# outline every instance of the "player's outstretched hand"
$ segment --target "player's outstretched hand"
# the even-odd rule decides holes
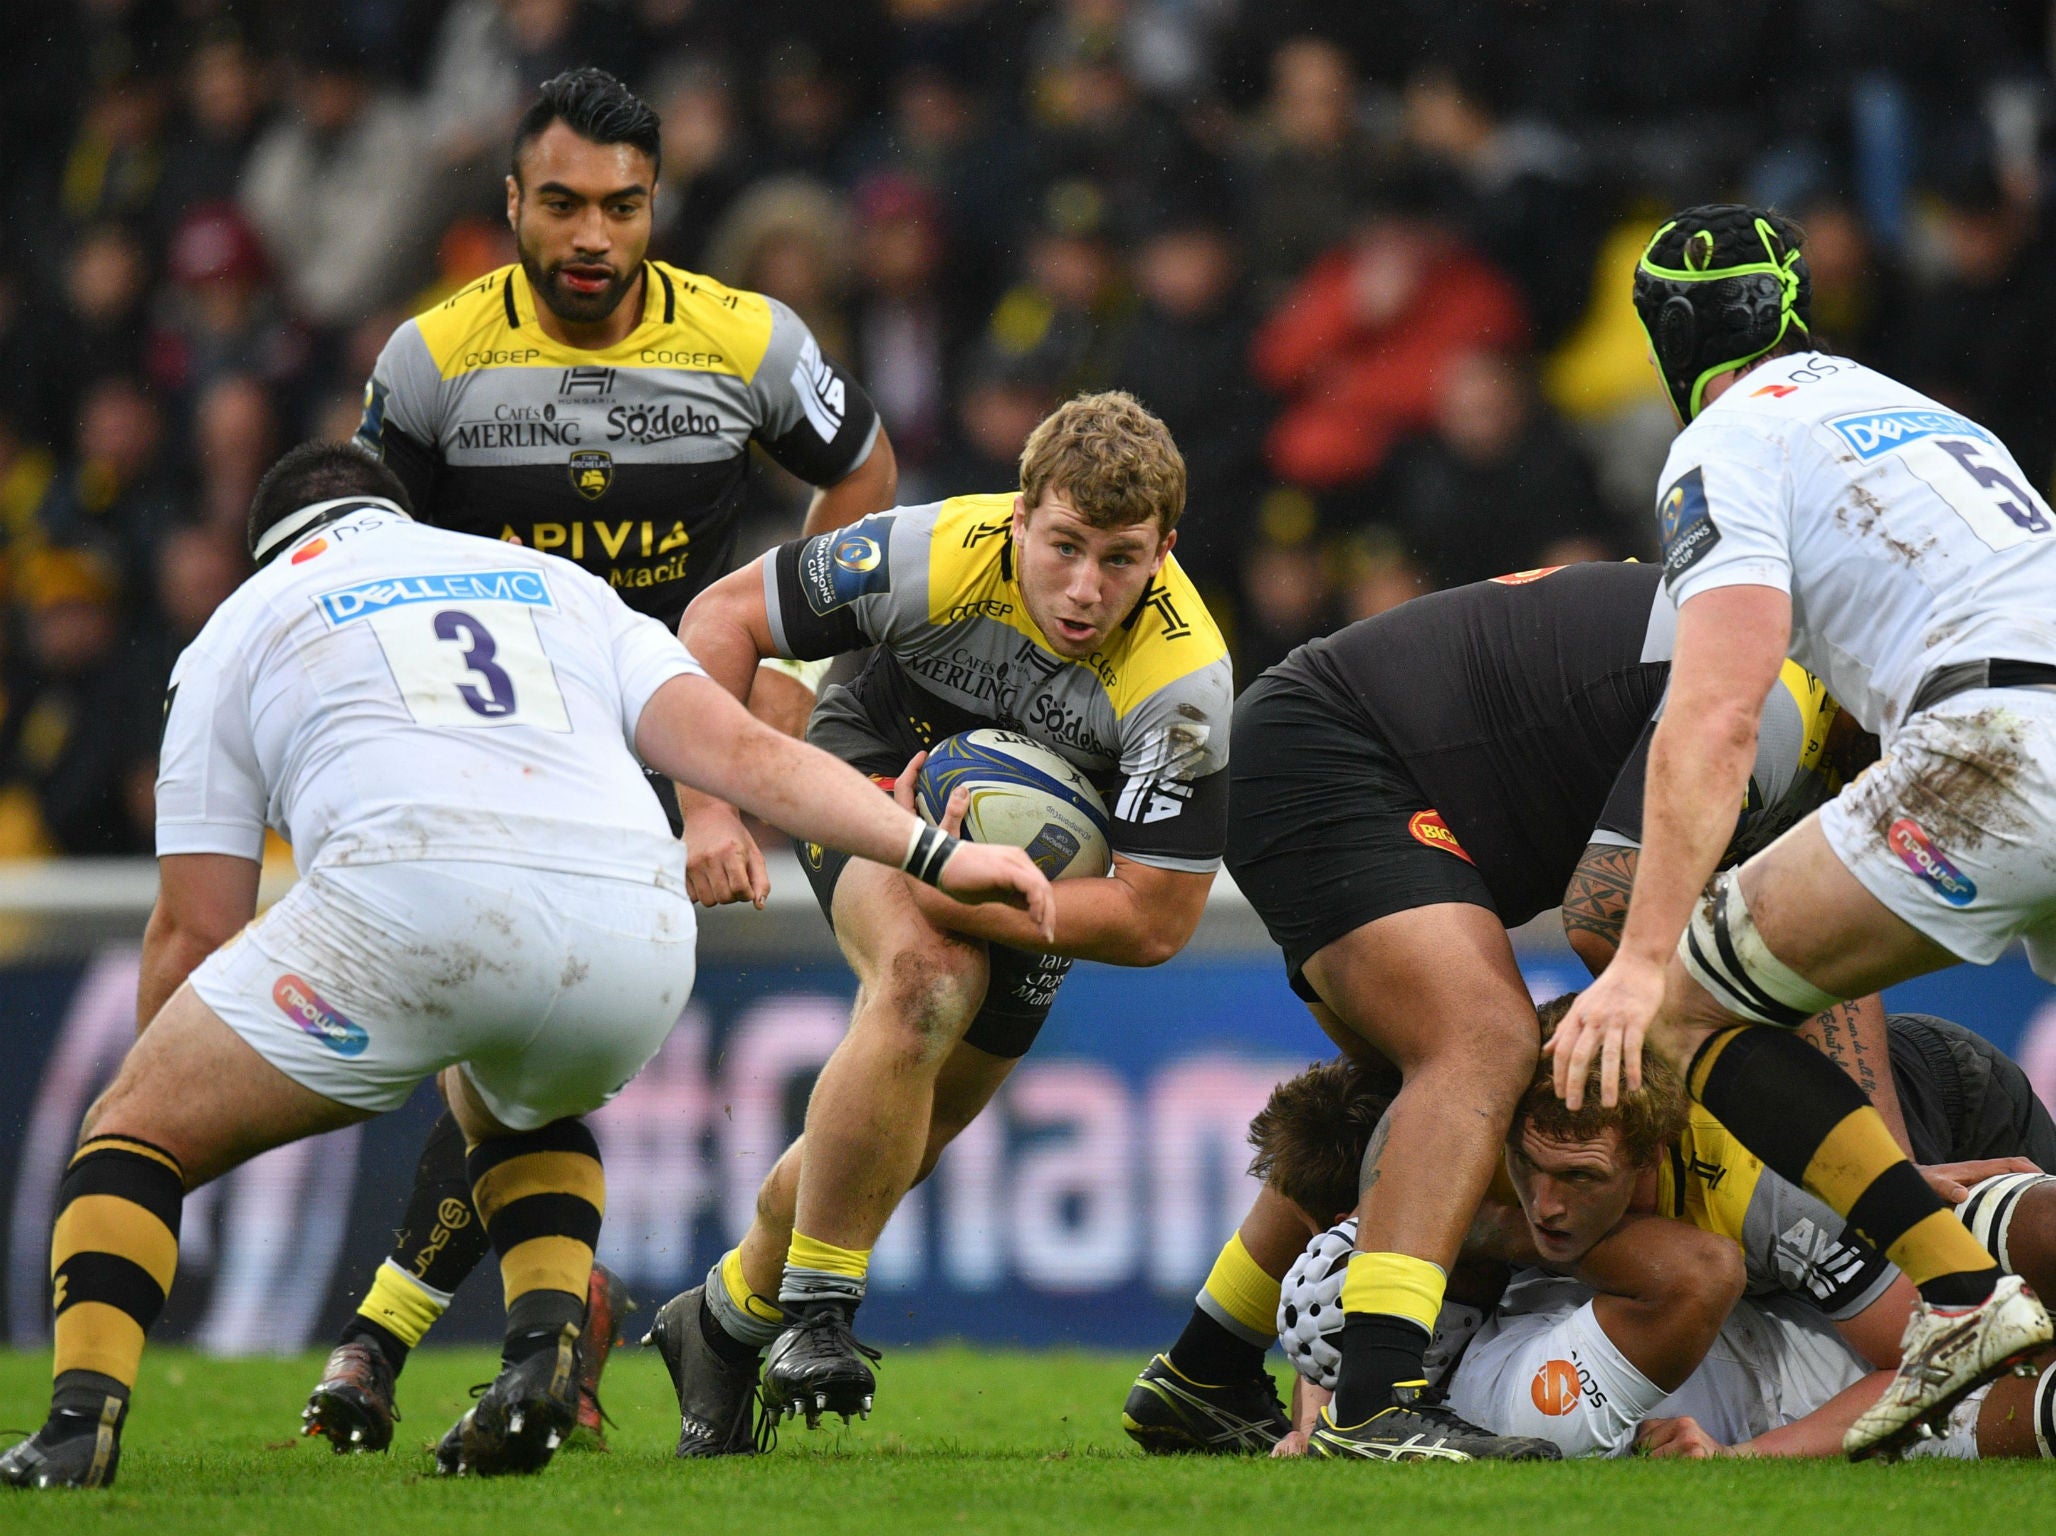
[[[1643,1042],[1664,998],[1665,966],[1638,960],[1620,953],[1574,1003],[1545,1047],[1552,1056],[1554,1088],[1569,1110],[1580,1109],[1595,1060],[1599,1066],[1601,1103],[1610,1108],[1618,1102],[1624,1074],[1628,1091],[1640,1089]]]
[[[943,891],[958,901],[970,903],[999,902],[1025,910],[1046,945],[1054,940],[1054,901],[1049,881],[1020,848],[960,841],[943,867],[938,884]]]
[[[1937,1195],[1950,1205],[1960,1204],[1969,1198],[1971,1188],[1984,1180],[2007,1174],[2044,1172],[2041,1168],[2030,1160],[2018,1157],[2002,1157],[1920,1167],[1920,1173]]]
[[[770,888],[763,855],[735,809],[726,803],[698,796],[685,816],[684,836],[687,852],[687,887],[692,900],[706,907],[748,900],[761,910]]]
[[[1644,1419],[1637,1427],[1635,1447],[1638,1452],[1655,1458],[1704,1459],[1729,1455],[1730,1449],[1715,1439],[1690,1417]]]

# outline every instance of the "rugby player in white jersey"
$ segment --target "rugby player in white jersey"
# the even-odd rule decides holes
[[[643,765],[725,797],[802,836],[907,870],[952,895],[1018,904],[1028,931],[1049,938],[1049,885],[1020,850],[962,844],[917,820],[844,764],[755,720],[657,621],[630,612],[601,580],[556,557],[413,523],[393,473],[351,446],[309,444],[285,456],[258,486],[249,525],[257,573],[219,609],[173,670],[157,794],[160,893],[145,940],[138,1014],[150,1024],[89,1114],[63,1184],[51,1243],[56,1381],[45,1425],[0,1457],[0,1481],[26,1487],[109,1485],[146,1334],[173,1283],[183,1194],[269,1148],[395,1109],[435,1074],[467,1136],[474,1200],[499,1255],[508,1310],[502,1372],[436,1449],[440,1470],[484,1474],[539,1470],[575,1421],[581,1324],[605,1196],[597,1143],[579,1117],[607,1101],[655,1054],[693,985],[695,928],[681,848],[640,779]],[[284,899],[252,923],[267,826],[290,837],[302,879]]]
[[[1655,363],[1681,421],[1657,499],[1666,578],[1679,609],[1669,708],[1651,743],[1642,856],[1618,956],[1572,1010],[1555,1040],[1556,1087],[1574,1107],[1597,1060],[1605,1097],[1638,1078],[1644,1038],[1687,1073],[1688,1091],[1773,1170],[1819,1195],[1917,1283],[1920,1295],[1897,1379],[1846,1435],[1848,1454],[1891,1453],[2013,1359],[2051,1339],[2050,1318],[2031,1290],[1999,1268],[1900,1153],[1860,1092],[1790,1030],[1830,1004],[1965,960],[1988,964],[2023,937],[2038,972],[2056,977],[2056,521],[1999,440],[1978,424],[1850,359],[1810,350],[1807,271],[1795,227],[1752,208],[1722,205],[1687,209],[1660,227],[1638,266],[1634,295]],[[1787,655],[1813,671],[1884,747],[1881,764],[1703,897],[1751,759],[1758,709]]]

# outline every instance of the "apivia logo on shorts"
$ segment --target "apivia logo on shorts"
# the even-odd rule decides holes
[[[1952,906],[1965,907],[1975,900],[1977,893],[1976,885],[1958,870],[1940,850],[1926,830],[1910,818],[1900,818],[1890,826],[1887,836],[1888,845],[1913,872],[1930,883],[1941,898]]]
[[[1453,854],[1467,862],[1475,862],[1461,846],[1459,841],[1438,811],[1430,809],[1413,813],[1408,822],[1409,833],[1418,841],[1428,846]]]
[[[1935,409],[1911,408],[1857,414],[1833,419],[1826,424],[1865,462],[1912,442],[1937,435],[1972,436],[1989,443],[1994,439],[1980,425],[1956,413]]]
[[[351,1058],[361,1055],[368,1045],[368,1034],[361,1026],[342,1015],[320,998],[311,986],[295,974],[287,973],[279,977],[273,987],[273,1000],[290,1019],[307,1033],[340,1055]]]
[[[543,573],[529,569],[504,569],[468,572],[413,575],[370,580],[319,594],[315,599],[331,627],[404,605],[428,602],[512,602],[539,607],[555,606]]]

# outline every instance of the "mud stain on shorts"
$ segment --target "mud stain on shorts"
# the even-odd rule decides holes
[[[1970,715],[1933,720],[1895,745],[1895,752],[1917,758],[1919,770],[1883,771],[1860,782],[1857,791],[1868,799],[1862,810],[1880,840],[1888,839],[1890,826],[1902,816],[1912,817],[1945,850],[1973,851],[1993,839],[2033,843],[2038,830],[2026,813],[2018,782],[2030,765],[2027,720],[2002,706],[1990,705]]]

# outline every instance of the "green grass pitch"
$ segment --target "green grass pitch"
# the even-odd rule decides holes
[[[400,1385],[404,1421],[389,1456],[342,1458],[294,1433],[319,1358],[218,1361],[167,1348],[147,1356],[117,1487],[106,1493],[39,1494],[0,1490],[0,1532],[168,1536],[172,1533],[458,1533],[571,1532],[575,1536],[763,1531],[907,1535],[922,1532],[1206,1532],[1210,1536],[1313,1531],[1491,1532],[1495,1536],[1614,1536],[1682,1532],[1695,1536],[1918,1532],[1934,1536],[2038,1531],[2056,1510],[2056,1468],[2045,1464],[1586,1463],[1554,1466],[1357,1466],[1141,1457],[1119,1431],[1118,1410],[1138,1361],[1127,1356],[941,1349],[892,1351],[882,1369],[879,1413],[847,1430],[788,1430],[770,1458],[681,1465],[668,1456],[677,1423],[668,1383],[654,1355],[624,1348],[610,1365],[604,1399],[618,1423],[609,1455],[564,1451],[540,1477],[483,1482],[436,1479],[425,1447],[453,1421],[494,1364],[485,1351],[428,1349],[417,1354]],[[46,1405],[48,1356],[0,1353],[0,1425],[33,1427]]]

